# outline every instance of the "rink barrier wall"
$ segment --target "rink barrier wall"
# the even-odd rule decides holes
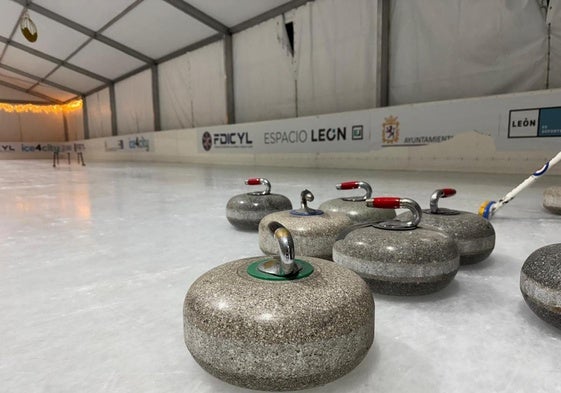
[[[85,140],[75,142],[84,145],[86,161],[143,161],[230,165],[248,165],[323,168],[469,172],[490,173],[534,173],[561,149],[561,89],[379,108],[368,110],[250,123],[143,133]],[[0,151],[0,158],[45,158],[45,152]],[[561,168],[552,168],[551,174],[561,174]]]

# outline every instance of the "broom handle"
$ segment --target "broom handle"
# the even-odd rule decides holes
[[[497,203],[493,208],[494,212],[503,205],[507,203],[523,190],[532,184],[536,180],[541,176],[546,173],[547,170],[557,164],[561,159],[561,152],[560,152],[549,161],[540,169],[534,173],[515,188],[508,193],[501,199]]]

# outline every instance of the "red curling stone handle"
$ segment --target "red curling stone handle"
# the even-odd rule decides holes
[[[246,180],[246,184],[249,185],[258,185],[262,184],[261,179],[259,178],[250,178]]]
[[[452,196],[456,194],[456,190],[452,188],[444,188],[440,190],[442,194],[441,196],[442,198],[446,198]]]
[[[360,188],[360,185],[358,181],[346,181],[348,182],[343,182],[338,185],[338,188],[341,190],[347,190]]]
[[[399,209],[401,205],[401,198],[397,197],[378,197],[367,200],[366,203],[368,207],[380,208],[391,209]]]

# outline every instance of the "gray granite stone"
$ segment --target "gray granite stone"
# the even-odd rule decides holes
[[[195,281],[186,295],[183,310],[185,343],[192,356],[205,370],[224,381],[247,388],[263,390],[296,390],[324,384],[334,380],[349,372],[361,362],[372,344],[374,336],[374,302],[370,291],[364,281],[354,273],[331,262],[315,258],[301,257],[314,266],[314,271],[309,277],[290,281],[271,281],[254,278],[247,273],[247,267],[252,263],[265,257],[254,257],[224,264],[206,273]]]
[[[269,232],[268,224],[273,221],[277,221],[289,230],[294,240],[296,254],[321,258],[326,259],[331,259],[333,245],[340,231],[352,225],[352,221],[346,215],[339,213],[325,213],[320,215],[306,216],[292,215],[289,210],[283,212],[273,213],[262,219],[259,225],[259,247],[266,254],[270,254],[274,255],[278,253],[278,246]]]
[[[257,230],[261,219],[267,215],[272,213],[292,209],[292,204],[288,198],[280,194],[254,195],[249,193],[234,196],[228,201],[226,209],[226,215],[229,222],[236,227],[245,230]]]
[[[535,314],[547,322],[558,328],[561,328],[561,242],[543,247],[533,252],[526,260],[521,268],[520,283],[520,288],[526,302]]]
[[[374,292],[392,295],[421,295],[435,292],[443,288],[452,281],[459,268],[459,253],[455,241],[445,233],[437,230],[420,227],[409,230],[388,230],[380,229],[369,226],[357,229],[347,234],[345,238],[337,241],[333,249],[333,260],[337,263],[354,271],[366,281]]]
[[[543,207],[549,211],[556,214],[561,214],[561,187],[557,186],[552,186],[544,189],[543,202]]]
[[[396,215],[395,210],[391,209],[373,208],[366,206],[366,201],[348,201],[341,198],[337,198],[325,202],[320,205],[318,209],[332,213],[342,213],[346,215],[351,219],[353,223],[361,223],[365,222],[386,220],[394,218]]]
[[[474,264],[482,261],[488,257],[493,251],[495,244],[495,231],[490,221],[476,214],[463,211],[458,211],[459,214],[450,215],[444,214],[433,214],[428,210],[424,210],[421,219],[421,225],[428,228],[434,228],[445,232],[454,238],[457,243],[460,255],[460,264],[465,265]],[[408,211],[397,216],[400,219],[408,219],[412,216]]]

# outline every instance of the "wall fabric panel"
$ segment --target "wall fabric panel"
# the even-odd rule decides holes
[[[115,85],[115,92],[118,134],[121,135],[151,131],[154,131],[154,116],[152,94],[152,79],[151,70],[146,70],[116,84]]]
[[[8,113],[0,110],[0,141],[14,142],[18,141],[27,142],[56,142],[65,140],[62,114],[51,114],[27,112],[17,113]]]
[[[84,134],[83,113],[81,109],[79,110],[69,111],[65,113],[67,123],[68,131],[68,140],[71,141],[81,140],[84,139]]]
[[[234,84],[235,96],[235,109],[236,122],[243,122],[285,118],[296,116],[295,97],[296,87],[292,55],[289,46],[282,16],[279,16],[244,31],[233,35]]]
[[[20,118],[21,114],[13,112],[7,112],[0,110],[0,141],[21,141],[21,129]]]
[[[355,0],[351,1],[329,0],[311,2],[296,10],[294,19],[295,29],[295,57],[298,85],[298,97],[297,104],[299,116],[373,108],[377,106],[376,96],[377,40],[377,0]]]
[[[87,112],[88,120],[89,134],[90,138],[106,137],[112,135],[111,118],[111,109],[110,104],[109,87],[86,97]]]
[[[65,141],[63,118],[61,114],[29,113],[23,113],[20,118],[22,141],[39,142],[56,142]]]
[[[546,25],[536,0],[440,0],[430,2],[430,7],[425,0],[392,1],[390,21],[390,101],[391,105],[535,90],[545,88],[547,42]]]
[[[223,41],[220,41],[161,64],[158,67],[160,98],[160,109],[162,129],[176,129],[210,125],[227,124],[226,105],[226,91]]]

